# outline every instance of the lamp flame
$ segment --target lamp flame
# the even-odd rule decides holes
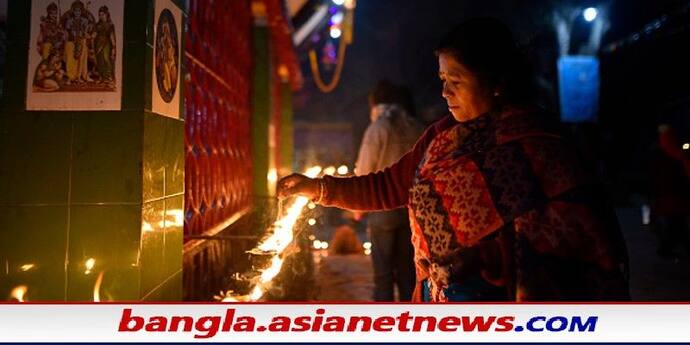
[[[261,298],[262,297],[264,292],[261,286],[257,285],[253,290],[249,296],[249,298],[251,301],[255,301]]]
[[[292,242],[294,237],[293,228],[302,213],[303,208],[309,203],[309,199],[305,197],[300,196],[290,205],[284,215],[278,215],[278,219],[272,224],[273,233],[262,241],[256,248],[265,253],[272,253],[271,263],[269,267],[261,271],[260,279],[257,284],[253,288],[249,295],[244,296],[232,295],[225,296],[222,300],[223,302],[252,301],[256,301],[260,299],[268,289],[273,278],[279,274],[284,260],[281,256],[285,250]],[[318,176],[323,169],[319,166],[313,166],[305,172],[306,177],[314,178]]]
[[[283,261],[279,256],[274,256],[271,261],[271,266],[267,269],[262,272],[261,277],[261,282],[264,283],[271,281],[275,276],[277,276],[280,271],[282,267]]]
[[[100,272],[97,278],[94,286],[93,295],[93,301],[96,302],[100,302],[100,288],[102,283],[104,272]]]
[[[25,301],[24,297],[28,289],[28,287],[24,285],[22,285],[15,287],[11,292],[11,297],[21,303],[25,302]]]
[[[236,298],[232,296],[227,296],[223,298],[222,298],[221,302],[238,302],[240,301]]]

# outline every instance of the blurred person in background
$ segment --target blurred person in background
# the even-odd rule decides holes
[[[658,140],[657,145],[652,155],[649,167],[651,180],[651,216],[659,240],[656,254],[664,258],[672,258],[676,256],[675,250],[677,246],[683,246],[690,254],[690,240],[688,234],[687,220],[690,213],[690,155],[683,150],[675,130],[667,124],[661,124],[658,128]]]
[[[423,127],[411,116],[415,106],[410,91],[387,80],[380,80],[369,93],[370,123],[364,134],[355,166],[355,174],[364,175],[382,170],[396,162],[411,149],[423,131]],[[367,218],[368,231],[372,244],[372,256],[375,286],[374,301],[395,301],[395,287],[397,287],[399,301],[410,301],[414,289],[415,275],[413,256],[413,248],[410,241],[411,231],[406,209],[401,207],[390,211],[370,212]]]
[[[354,229],[348,225],[340,225],[335,231],[331,240],[331,244],[329,247],[329,255],[348,255],[352,254],[363,255],[363,250],[362,243],[360,242]]]

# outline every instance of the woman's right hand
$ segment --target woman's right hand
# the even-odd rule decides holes
[[[280,180],[277,185],[277,195],[281,199],[297,195],[306,197],[313,200],[319,197],[319,184],[317,180],[300,174],[292,174]]]

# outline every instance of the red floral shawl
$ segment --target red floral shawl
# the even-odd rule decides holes
[[[627,286],[621,270],[626,261],[624,244],[615,220],[611,218],[606,205],[601,204],[601,196],[597,195],[574,150],[545,126],[542,118],[532,109],[512,109],[499,113],[490,113],[468,122],[460,123],[438,134],[431,143],[418,167],[409,196],[409,207],[418,281],[429,280],[432,301],[447,301],[443,289],[453,282],[463,283],[454,272],[464,264],[469,265],[463,255],[470,252],[478,253],[480,263],[475,271],[488,281],[506,288],[511,296],[519,300],[619,299],[627,297]],[[561,270],[570,270],[563,278]],[[419,299],[419,285],[415,298]]]

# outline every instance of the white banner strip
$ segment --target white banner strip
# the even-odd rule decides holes
[[[225,342],[293,342],[297,343],[318,342],[612,342],[690,342],[690,304],[324,304],[214,304],[0,304],[0,342],[187,342],[202,341]]]

